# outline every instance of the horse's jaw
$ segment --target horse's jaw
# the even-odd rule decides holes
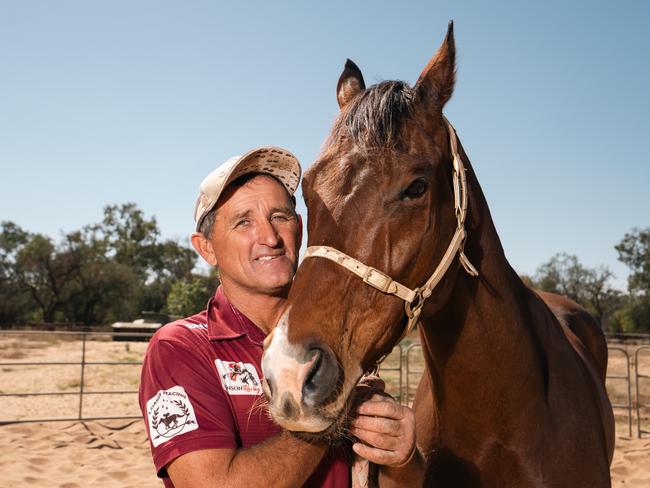
[[[363,371],[360,365],[349,366],[337,376],[338,380],[333,385],[330,381],[331,394],[315,398],[305,395],[305,383],[313,373],[314,365],[304,347],[300,345],[294,345],[288,342],[288,310],[280,320],[266,346],[262,361],[262,368],[264,377],[263,388],[268,400],[269,413],[275,422],[285,429],[302,434],[309,439],[325,439],[330,440],[341,434],[345,429],[352,392]],[[339,368],[338,361],[330,360],[327,367]]]

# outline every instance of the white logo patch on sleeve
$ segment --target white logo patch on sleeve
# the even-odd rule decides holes
[[[261,395],[263,392],[259,376],[255,366],[249,363],[225,361],[218,359],[215,362],[223,387],[230,395]]]
[[[199,324],[189,323],[183,323],[184,326],[189,329],[193,330],[197,329],[202,330],[206,330],[208,329],[207,324],[197,323]]]
[[[191,403],[187,394],[182,386],[175,386],[166,390],[159,390],[156,395],[147,401],[147,414],[150,439],[154,447],[156,447],[174,437],[197,429],[198,423]]]

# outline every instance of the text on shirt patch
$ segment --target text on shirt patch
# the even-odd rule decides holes
[[[182,324],[187,328],[190,329],[196,329],[207,330],[207,324],[203,324],[199,323],[198,324],[190,323],[186,323]]]
[[[225,361],[218,359],[215,362],[223,387],[230,395],[261,395],[263,392],[259,376],[254,365],[249,363]]]
[[[192,405],[187,394],[182,386],[175,386],[166,390],[159,390],[154,397],[148,400],[147,405],[147,414],[149,430],[149,436],[154,447],[159,445],[174,437],[197,429],[198,425]]]

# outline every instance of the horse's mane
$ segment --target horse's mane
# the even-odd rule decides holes
[[[395,145],[403,122],[411,114],[415,99],[415,90],[404,81],[384,81],[370,87],[346,106],[335,122],[327,142],[327,146],[335,144],[343,138],[351,138],[355,144],[363,147],[376,146],[390,147]]]

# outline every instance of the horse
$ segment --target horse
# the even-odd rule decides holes
[[[426,367],[414,399],[417,445],[426,462],[426,487],[529,487],[547,486],[604,487],[611,485],[609,469],[614,449],[614,418],[604,384],[608,349],[598,322],[577,304],[556,295],[539,293],[527,286],[508,263],[478,179],[453,127],[443,115],[443,108],[452,95],[456,73],[454,34],[451,21],[445,38],[412,87],[401,81],[383,81],[366,89],[361,71],[349,59],[337,83],[339,114],[317,160],[305,174],[302,186],[308,213],[308,247],[289,292],[287,308],[267,341],[263,358],[264,388],[272,417],[279,425],[306,438],[332,440],[345,434],[354,387],[417,323]]]

